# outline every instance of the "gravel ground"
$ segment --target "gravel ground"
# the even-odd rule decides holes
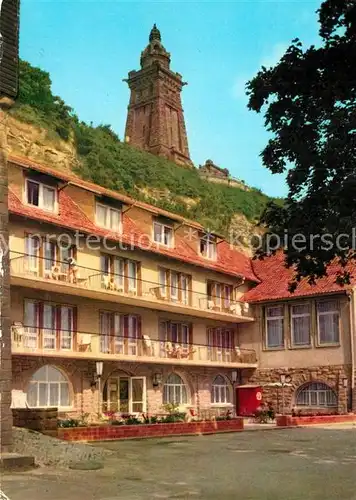
[[[81,443],[72,443],[63,441],[47,436],[41,434],[37,432],[19,428],[13,428],[13,451],[20,454],[34,456],[37,465],[46,466],[50,466],[55,465],[59,467],[65,467],[74,462],[89,461],[97,461],[111,454],[109,450],[99,447],[95,447]]]

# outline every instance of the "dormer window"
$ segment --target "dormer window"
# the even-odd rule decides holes
[[[173,229],[172,227],[162,223],[158,222],[154,222],[153,225],[153,238],[155,242],[169,247],[172,247],[173,243]]]
[[[49,186],[37,181],[30,179],[26,179],[26,203],[48,211],[55,212],[57,208],[57,191],[55,187]]]
[[[112,207],[101,203],[96,203],[96,222],[98,226],[108,229],[112,231],[119,232],[121,229],[121,223],[122,215],[121,210]]]
[[[206,233],[205,235],[200,238],[200,254],[205,258],[212,260],[216,260],[217,254],[217,249],[216,238],[212,235],[210,233]]]

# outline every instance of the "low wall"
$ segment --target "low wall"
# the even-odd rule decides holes
[[[58,408],[40,408],[36,409],[24,408],[19,409],[12,409],[13,419],[13,425],[16,427],[24,428],[37,431],[47,435],[55,437],[57,436],[58,417]]]
[[[356,422],[356,415],[352,414],[347,415],[329,415],[307,416],[301,416],[293,417],[289,415],[283,415],[277,416],[276,421],[277,427],[289,427],[309,425],[341,423]]]
[[[244,427],[243,418],[235,418],[230,420],[180,423],[158,424],[122,425],[117,426],[113,425],[89,427],[63,428],[58,428],[58,438],[69,441],[89,441],[112,440],[130,438],[159,437],[179,435],[198,434],[209,434],[223,432],[229,432],[242,431]]]

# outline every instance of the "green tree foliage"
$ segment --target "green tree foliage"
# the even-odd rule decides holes
[[[24,121],[46,128],[50,133],[75,143],[80,165],[77,173],[86,179],[111,189],[125,193],[186,217],[195,219],[211,230],[227,233],[232,218],[235,213],[241,213],[251,220],[257,220],[269,200],[261,191],[254,189],[247,191],[238,188],[210,183],[200,178],[197,169],[182,168],[167,160],[139,150],[121,142],[109,125],[92,126],[80,121],[69,106],[59,97],[51,93],[51,80],[49,74],[37,68],[32,67],[28,62],[20,61],[20,95],[13,112],[15,116]],[[189,197],[191,202],[187,203],[186,197]],[[157,191],[163,196],[156,196]]]
[[[287,265],[296,265],[296,277],[290,287],[293,291],[300,277],[307,277],[312,284],[317,278],[326,274],[326,266],[336,257],[344,267],[350,258],[356,257],[352,230],[355,226],[356,212],[356,2],[352,0],[325,0],[318,11],[321,42],[319,47],[312,46],[304,50],[301,41],[295,39],[277,65],[271,68],[263,67],[247,85],[250,109],[259,112],[264,111],[266,129],[271,133],[271,138],[261,154],[264,165],[274,173],[286,173],[289,193],[284,207],[270,203],[262,219],[272,232],[282,237],[288,229],[288,247],[285,251]],[[351,276],[343,270],[338,278],[340,282],[347,282]],[[258,255],[265,256],[267,245]]]

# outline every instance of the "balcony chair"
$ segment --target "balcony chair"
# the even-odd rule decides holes
[[[249,303],[245,302],[243,302],[242,305],[242,310],[244,314],[248,314],[249,313],[249,309],[250,309]]]
[[[215,305],[213,300],[208,300],[207,303],[207,309],[211,309],[210,310],[214,309],[214,305]]]
[[[239,346],[235,346],[234,351],[235,349],[235,354],[238,361],[241,361],[242,355],[241,350]]]
[[[152,356],[153,354],[153,345],[151,340],[149,336],[147,335],[143,335],[143,344],[144,350],[147,355]]]
[[[109,289],[110,285],[110,277],[107,275],[103,275],[102,278],[102,282],[104,286],[105,289]]]
[[[78,335],[78,344],[82,352],[91,352],[91,334],[83,333]]]
[[[14,322],[12,326],[11,324],[11,331],[13,339],[18,345],[22,343],[24,334],[24,327],[22,322]]]
[[[230,307],[230,312],[231,312],[239,316],[241,316],[242,312],[241,304],[235,303],[237,304],[231,304]]]

